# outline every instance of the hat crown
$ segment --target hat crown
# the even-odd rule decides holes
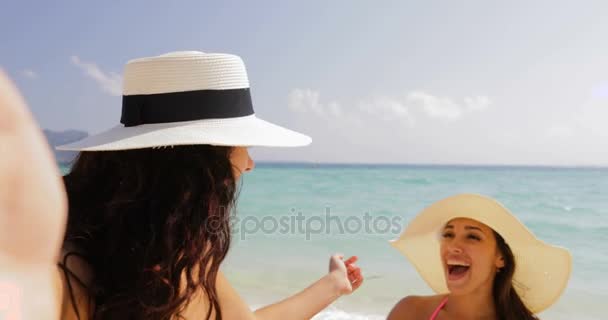
[[[235,55],[220,53],[207,53],[196,51],[176,51],[153,57],[140,58],[129,61],[125,66],[123,88],[123,95],[140,95],[204,90],[225,90],[249,88],[249,82],[245,66],[241,58]]]

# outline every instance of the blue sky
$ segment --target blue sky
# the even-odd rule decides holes
[[[116,124],[119,120],[121,73],[126,60],[180,50],[235,53],[244,59],[249,73],[256,113],[263,118],[312,135],[314,144],[306,148],[284,149],[255,148],[252,152],[258,160],[344,162],[582,165],[608,165],[608,76],[607,1],[515,1],[497,4],[484,1],[257,1],[113,1],[95,2],[73,1],[15,1],[0,8],[0,64],[18,84],[42,127],[58,130],[73,128],[97,133]]]

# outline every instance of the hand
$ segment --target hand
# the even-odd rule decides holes
[[[62,242],[67,214],[65,194],[57,165],[43,136],[18,91],[0,69],[0,297],[8,298],[8,303],[0,304],[0,313],[12,319],[57,319],[59,311],[57,280],[58,272],[56,264]]]
[[[360,269],[355,263],[359,257],[353,256],[343,262],[343,255],[333,255],[330,259],[329,270],[329,274],[334,280],[336,285],[336,289],[339,295],[350,294],[359,288],[363,282],[364,279]]]

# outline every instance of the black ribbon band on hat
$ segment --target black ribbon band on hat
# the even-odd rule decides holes
[[[176,122],[197,120],[241,117],[254,114],[249,88],[242,89],[218,90],[204,90],[141,95],[133,95],[123,96],[121,122],[126,127],[144,124]]]

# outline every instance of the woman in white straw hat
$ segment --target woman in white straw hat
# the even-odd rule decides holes
[[[346,260],[337,255],[330,257],[329,273],[299,293],[282,301],[252,312],[218,270],[230,246],[230,215],[235,205],[238,179],[242,173],[252,170],[254,165],[247,152],[248,146],[302,146],[311,142],[309,137],[259,119],[254,115],[245,68],[241,58],[228,54],[212,54],[190,51],[132,60],[125,67],[121,124],[111,129],[58,149],[81,151],[64,182],[68,197],[67,229],[59,262],[62,271],[54,276],[60,281],[54,298],[61,300],[61,319],[295,319],[308,319],[342,295],[351,293],[361,285],[363,278],[353,256]],[[55,214],[42,235],[53,234],[66,220],[60,189],[55,186],[49,194],[49,211]],[[55,255],[56,237],[46,236],[48,250],[41,261]],[[11,246],[0,238],[0,257]],[[29,256],[18,252],[14,260],[22,264]],[[36,282],[46,289],[52,281],[43,277]],[[49,298],[47,311],[57,306]],[[22,229],[24,238],[35,234]],[[53,312],[47,312],[44,318],[54,319]],[[44,319],[27,314],[26,319]],[[30,291],[24,298],[37,296]],[[12,235],[21,232],[17,225]],[[45,297],[45,290],[36,297]]]
[[[485,196],[473,194],[461,194],[438,201],[425,209],[413,219],[397,240],[392,241],[392,245],[407,257],[427,283],[437,294],[433,296],[409,296],[398,302],[389,315],[388,320],[405,319],[485,319],[516,320],[539,319],[534,315],[549,307],[559,298],[566,286],[571,272],[571,256],[566,249],[546,244],[537,238],[507,209],[495,200]]]

